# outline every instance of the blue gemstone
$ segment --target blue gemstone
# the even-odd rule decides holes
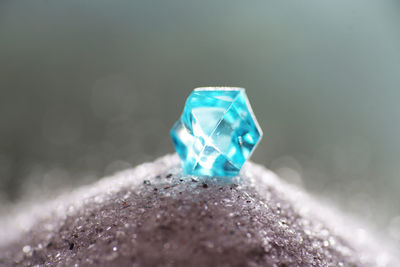
[[[174,125],[170,133],[177,152],[183,163],[183,169],[186,174],[205,176],[237,176],[244,163],[250,156],[256,145],[262,137],[262,131],[258,124],[250,106],[244,88],[217,87],[210,87],[208,88],[197,88],[191,93],[186,102],[182,116]]]

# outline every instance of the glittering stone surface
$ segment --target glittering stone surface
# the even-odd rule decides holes
[[[187,99],[183,113],[180,119],[176,122],[171,131],[171,136],[177,152],[183,162],[183,169],[186,174],[209,176],[236,176],[244,163],[249,157],[262,136],[262,132],[253,113],[245,92],[244,88],[220,87],[209,87],[207,88],[198,88],[193,91]]]
[[[240,177],[229,182],[182,175],[177,155],[170,155],[152,163],[144,164],[111,177],[105,178],[98,183],[80,188],[53,201],[42,204],[33,209],[0,221],[0,266],[218,266],[400,266],[393,251],[382,242],[376,241],[368,231],[353,224],[350,218],[346,218],[317,202],[297,188],[283,182],[272,173],[262,167],[252,163],[245,164]]]

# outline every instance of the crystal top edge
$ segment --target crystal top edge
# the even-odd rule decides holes
[[[245,91],[245,88],[237,87],[197,87],[199,88],[195,88],[194,91]]]

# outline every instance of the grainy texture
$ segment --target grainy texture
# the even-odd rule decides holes
[[[255,164],[247,163],[240,177],[230,180],[201,179],[197,177],[183,176],[176,155],[164,157],[152,164],[146,164],[105,179],[96,184],[79,189],[52,202],[41,206],[40,213],[31,213],[13,226],[8,225],[8,233],[3,232],[3,243],[0,252],[0,266],[204,266],[396,266],[396,262],[388,250],[380,252],[363,231],[363,241],[359,240],[357,228],[353,228],[339,215],[334,215],[298,189],[284,183],[271,172]]]

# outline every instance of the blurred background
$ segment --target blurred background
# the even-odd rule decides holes
[[[169,135],[169,129],[180,115],[186,98],[194,87],[218,85],[245,87],[259,122],[264,130],[264,139],[251,158],[278,173],[283,179],[301,186],[319,198],[357,216],[394,240],[400,241],[400,106],[400,1],[338,1],[129,1],[72,0],[64,1],[2,1],[0,5],[0,213],[5,214],[14,203],[46,199],[62,192],[174,151]]]

